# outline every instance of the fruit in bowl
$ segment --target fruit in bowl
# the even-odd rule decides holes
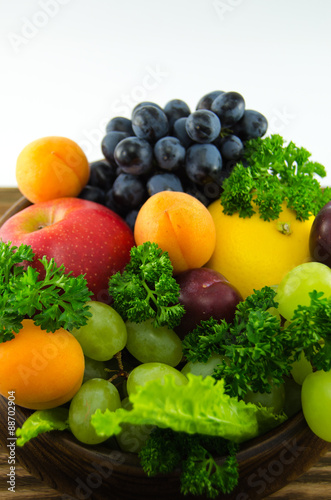
[[[261,489],[254,487],[252,475],[261,463],[291,453],[289,463],[302,473],[327,446],[328,433],[317,436],[308,429],[301,411],[300,394],[310,377],[307,365],[319,372],[330,369],[327,332],[321,325],[331,305],[319,292],[320,278],[329,272],[325,265],[315,281],[296,280],[308,302],[299,303],[283,284],[299,275],[298,264],[311,266],[308,242],[313,215],[331,198],[329,190],[323,191],[312,175],[323,174],[323,169],[309,161],[309,154],[276,136],[264,139],[266,119],[256,112],[245,111],[243,99],[236,93],[219,93],[214,105],[212,96],[205,96],[197,107],[208,112],[191,113],[182,101],[170,102],[163,110],[151,103],[143,104],[133,112],[132,122],[119,118],[110,122],[102,147],[108,157],[90,165],[90,179],[73,204],[92,203],[130,224],[135,236],[125,265],[111,273],[108,268],[106,290],[112,300],[111,305],[88,301],[93,290],[89,278],[87,256],[82,254],[78,274],[70,261],[52,253],[36,261],[33,248],[12,246],[4,235],[1,248],[5,314],[2,335],[3,346],[13,345],[25,333],[21,327],[27,316],[45,329],[55,332],[65,327],[81,346],[89,374],[68,403],[32,413],[18,406],[18,451],[23,457],[46,454],[49,445],[65,458],[66,481],[55,473],[61,490],[78,498],[83,492],[103,499],[110,490],[114,498],[155,497],[155,487],[160,498],[178,498],[187,493],[213,497],[224,494],[229,498],[262,498],[293,478],[292,469],[282,462],[282,474]],[[251,264],[244,249],[249,247],[255,267],[250,275],[242,273],[236,285],[227,280],[232,267],[244,270]],[[202,300],[210,282],[223,285],[214,309]],[[246,231],[244,240],[233,243],[231,231],[256,219],[257,233]],[[183,332],[180,325],[185,313],[185,294],[193,308],[196,320]],[[230,251],[223,271],[218,268],[227,243],[233,247],[243,246],[239,255]],[[281,307],[291,301],[295,314],[284,324]],[[297,261],[290,261],[285,254],[289,248],[298,248]],[[0,228],[0,238],[15,221],[17,213]],[[235,103],[238,113],[227,110],[225,102]],[[234,226],[226,227],[220,206]],[[172,134],[179,140],[158,142]],[[91,474],[97,474],[97,486],[92,486]],[[271,242],[266,253],[263,246],[267,239]],[[81,226],[72,225],[74,237]],[[46,272],[38,274],[37,261]],[[282,242],[282,252],[272,241]],[[270,267],[277,258],[276,273]],[[218,204],[214,217],[211,204]],[[305,187],[296,190],[303,178]],[[84,465],[80,473],[74,464]],[[306,444],[313,444],[314,455]],[[43,435],[52,429],[60,432]],[[6,356],[0,344],[0,356]],[[193,280],[189,285],[185,273]],[[100,231],[96,222],[95,235]],[[2,394],[8,396],[7,386]]]

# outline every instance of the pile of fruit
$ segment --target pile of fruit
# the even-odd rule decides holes
[[[258,111],[247,110],[240,93],[215,91],[202,97],[193,113],[182,99],[171,100],[163,108],[153,103],[140,103],[133,111],[131,120],[119,116],[109,121],[101,147],[105,158],[90,164],[79,146],[68,138],[48,137],[34,141],[21,151],[17,163],[18,188],[32,204],[6,221],[0,229],[0,288],[1,292],[0,341],[0,394],[7,397],[15,387],[16,404],[36,411],[18,431],[18,444],[22,445],[38,433],[53,429],[69,429],[79,441],[88,445],[109,441],[124,451],[139,452],[144,470],[150,475],[182,467],[182,492],[213,495],[233,490],[239,477],[235,459],[238,444],[271,429],[302,408],[309,426],[321,438],[331,442],[331,356],[330,352],[331,292],[331,194],[329,189],[322,190],[314,175],[325,176],[324,166],[310,161],[310,153],[276,136],[262,138],[267,130],[267,120]],[[228,456],[225,468],[211,467],[210,451]],[[173,448],[172,460],[164,458],[164,443]]]

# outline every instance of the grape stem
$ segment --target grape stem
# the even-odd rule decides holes
[[[117,370],[111,370],[107,369],[107,371],[111,372],[116,371],[116,373],[107,381],[111,382],[117,378],[119,377],[123,377],[127,379],[129,375],[127,371],[124,368],[122,360],[122,353],[121,351],[117,353],[113,356],[117,359],[119,369]]]

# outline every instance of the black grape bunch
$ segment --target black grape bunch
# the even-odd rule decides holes
[[[106,206],[124,218],[132,229],[138,212],[147,198],[161,191],[168,190],[185,192],[197,198],[206,206],[221,195],[223,182],[231,173],[235,164],[244,159],[245,142],[250,139],[261,137],[266,133],[268,125],[267,120],[260,112],[246,108],[243,96],[237,92],[214,91],[202,96],[193,112],[182,99],[171,99],[163,108],[152,102],[141,102],[133,109],[131,118],[115,117],[108,122],[105,135],[101,143],[103,158],[90,164],[90,177],[88,183],[78,197],[97,202]]]

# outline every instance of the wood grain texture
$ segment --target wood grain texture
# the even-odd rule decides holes
[[[2,216],[13,204],[19,200],[22,196],[18,189],[14,188],[0,188],[0,216]]]
[[[321,454],[326,453],[315,464],[310,466],[307,472],[298,477],[296,467],[291,461],[292,456],[290,452],[283,456],[285,461],[280,464],[270,456],[267,443],[262,454],[261,461],[248,471],[251,483],[247,493],[237,496],[236,500],[255,500],[260,497],[272,500],[310,500],[314,499],[325,500],[331,500],[331,446],[321,446],[320,440],[312,441],[305,435],[307,440],[299,443],[308,443],[305,452],[314,464],[314,453],[319,445]],[[65,448],[71,446],[70,442],[63,442],[63,457],[59,461],[53,460],[54,450],[51,444],[44,455],[40,454],[30,463],[23,455],[20,460],[24,467],[16,463],[16,493],[9,492],[7,483],[9,468],[6,448],[0,446],[0,500],[6,500],[13,497],[17,500],[34,500],[39,499],[68,500],[70,497],[62,492],[69,490],[61,488],[61,484],[69,483],[73,479],[61,477],[61,473],[57,475],[62,478],[57,484],[59,491],[55,489],[55,482],[48,486],[44,480],[53,468],[65,466]],[[0,218],[21,196],[17,189],[0,188]],[[268,496],[263,496],[263,492],[283,474],[287,475],[288,485]],[[126,480],[125,473],[129,473],[134,464],[127,463],[122,470],[123,476],[118,479],[118,487],[124,486]],[[167,496],[162,495],[162,488],[156,486],[154,498],[160,497],[160,492],[162,498],[174,498],[173,495]],[[92,471],[88,453],[82,463],[88,470]],[[90,494],[86,493],[84,498],[101,498],[94,494],[95,488]],[[127,498],[143,498],[134,494],[134,483],[133,485],[132,496]],[[110,489],[108,498],[116,498]],[[1,415],[3,416],[5,407],[1,407]],[[82,494],[70,498],[83,498]],[[5,445],[4,436],[2,432],[2,444]],[[81,465],[77,464],[77,474]],[[97,459],[105,460],[103,455]],[[292,454],[296,454],[295,447]],[[34,473],[27,472],[26,468]],[[71,460],[75,460],[74,454]]]

